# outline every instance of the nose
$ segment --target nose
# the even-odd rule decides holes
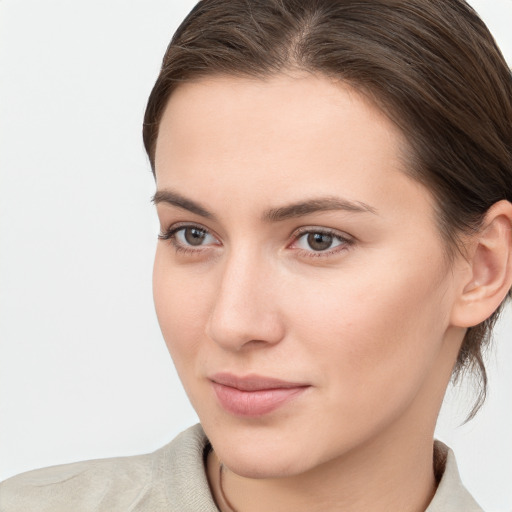
[[[232,351],[238,351],[248,347],[263,346],[269,346],[278,343],[284,336],[283,318],[278,307],[278,294],[279,282],[275,272],[264,258],[240,252],[239,254],[233,253],[225,261],[220,274],[215,300],[210,313],[206,328],[206,334],[216,343],[225,349]]]

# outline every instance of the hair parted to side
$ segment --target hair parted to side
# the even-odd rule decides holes
[[[488,29],[475,12],[464,0],[203,0],[198,3],[177,30],[165,54],[161,70],[148,101],[143,128],[144,143],[154,173],[155,149],[161,117],[172,91],[181,83],[214,75],[228,75],[263,79],[280,72],[295,69],[321,74],[347,83],[366,94],[402,129],[410,145],[409,173],[429,189],[436,200],[438,223],[450,254],[460,246],[460,234],[478,229],[488,209],[500,199],[512,200],[512,73]],[[487,377],[482,355],[501,307],[489,319],[467,331],[454,371],[454,380],[467,371],[479,377],[479,395],[468,419],[474,416],[486,397]]]

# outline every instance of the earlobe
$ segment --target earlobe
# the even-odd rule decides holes
[[[468,253],[469,277],[461,286],[461,291],[452,310],[452,325],[469,328],[479,324],[491,316],[505,298],[512,285],[512,204],[505,199],[496,203],[488,210],[481,228],[471,239]]]

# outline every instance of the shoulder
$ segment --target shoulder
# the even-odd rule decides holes
[[[202,429],[197,425],[182,433],[169,444],[150,454],[87,461],[35,470],[10,478],[0,484],[0,512],[69,512],[111,512],[131,510],[146,511],[173,510],[216,510],[210,507],[211,498],[203,464],[203,454],[207,441]],[[195,495],[189,507],[190,493]],[[194,485],[194,493],[189,492]]]
[[[144,487],[150,477],[151,469],[151,455],[95,460],[51,467],[27,472],[9,479],[0,484],[0,512],[37,511],[53,511],[58,512],[66,510],[82,511],[116,510],[124,508],[135,500],[137,495]]]

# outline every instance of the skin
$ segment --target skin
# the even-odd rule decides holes
[[[160,326],[183,385],[215,450],[208,460],[208,476],[216,498],[219,459],[227,469],[223,483],[226,496],[237,511],[266,510],[383,510],[424,511],[436,490],[432,466],[433,433],[441,402],[467,326],[475,322],[475,315],[461,313],[474,273],[471,262],[459,255],[450,263],[435,221],[434,202],[428,190],[405,174],[407,144],[400,132],[369,100],[348,86],[309,74],[289,73],[262,80],[219,76],[181,85],[170,98],[161,123],[156,150],[157,209],[162,235],[174,227],[182,230],[158,242],[154,268],[154,298]],[[255,374],[308,384],[307,390],[277,410],[254,419],[234,415],[221,408],[208,377],[217,372],[229,372],[240,376]],[[265,218],[265,213],[296,203],[328,197],[366,205],[361,211],[339,209],[311,212],[280,220]],[[312,233],[333,230],[333,248],[314,252],[303,230]],[[201,246],[191,246],[184,236],[183,223],[207,231]],[[190,204],[175,205],[176,194],[203,207],[190,212]]]

